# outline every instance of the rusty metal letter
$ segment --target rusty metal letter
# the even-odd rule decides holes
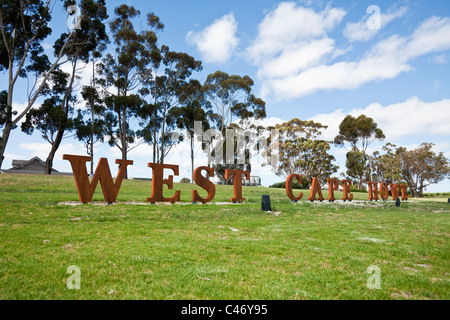
[[[225,172],[225,179],[230,179],[231,174],[234,174],[233,180],[234,190],[234,194],[233,198],[230,198],[230,201],[235,202],[241,202],[245,200],[246,199],[242,197],[242,175],[245,175],[246,180],[250,180],[250,173],[249,171],[237,170],[226,169]]]
[[[353,194],[350,193],[350,188],[352,184],[351,180],[347,180],[343,179],[345,180],[341,180],[343,188],[343,201],[352,201],[353,199]]]
[[[301,191],[297,197],[293,194],[292,183],[293,185],[293,180],[296,179],[299,184],[302,184],[302,176],[297,174],[292,174],[288,176],[285,187],[287,195],[291,201],[292,201],[296,202],[302,198],[303,194]]]
[[[376,182],[368,182],[369,195],[369,199],[370,201],[374,200],[377,201],[379,199],[378,196],[378,187]]]
[[[322,201],[324,200],[321,189],[319,181],[315,176],[312,181],[311,189],[310,194],[308,198],[308,200],[312,202],[316,200],[316,194],[317,192],[319,196],[317,200]]]
[[[396,200],[399,196],[399,189],[398,191],[399,185],[397,184],[390,184],[390,185],[392,200]]]
[[[328,201],[333,202],[331,201],[335,201],[334,192],[335,191],[339,189],[339,184],[337,179],[333,178],[327,178],[329,194]]]
[[[201,175],[201,171],[206,171],[210,177],[214,177],[214,168],[203,166],[194,169],[193,179],[196,184],[208,192],[207,198],[201,198],[196,190],[192,190],[192,201],[194,204],[197,200],[203,203],[211,202],[215,196],[215,185],[207,178]]]
[[[100,180],[102,190],[105,201],[109,203],[112,203],[116,201],[119,190],[128,165],[132,165],[134,161],[116,159],[114,163],[119,164],[119,170],[114,184],[111,174],[107,159],[105,158],[100,158],[93,177],[90,184],[86,168],[86,162],[91,161],[91,157],[86,156],[70,155],[63,155],[63,160],[68,160],[71,164],[76,185],[81,203],[87,203],[91,201],[98,182]]]
[[[380,194],[383,201],[386,201],[389,197],[389,192],[387,183],[383,182],[381,183],[380,184]]]
[[[168,179],[163,179],[163,174],[164,169],[171,169],[175,175],[179,175],[179,166],[177,165],[162,164],[156,163],[148,163],[148,167],[152,167],[152,193],[150,197],[145,200],[152,203],[159,202],[171,202],[171,203],[180,201],[180,191],[178,190],[176,191],[174,196],[170,198],[163,198],[163,186],[165,183],[170,191],[173,187],[173,176],[169,175]]]
[[[402,196],[402,200],[408,200],[407,189],[407,185],[400,184],[399,187],[401,188]]]

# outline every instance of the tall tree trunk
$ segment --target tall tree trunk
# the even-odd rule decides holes
[[[419,191],[419,197],[422,198],[423,196],[424,189],[423,182],[420,182]]]
[[[4,154],[9,137],[12,127],[12,122],[8,121],[5,125],[2,136],[0,142],[0,170],[2,167],[3,161],[5,157],[4,158]]]
[[[28,112],[31,108],[43,89],[50,74],[54,71],[63,55],[66,46],[76,29],[74,28],[66,39],[58,55],[56,60],[52,65],[43,78],[41,83],[37,89],[31,97],[29,96],[27,107],[18,115],[13,120],[12,115],[5,125],[0,143],[0,170],[2,167],[6,146],[12,129]],[[14,53],[10,54],[9,59],[8,74],[8,87],[7,106],[10,106],[12,111],[13,88],[21,70],[22,70],[31,44],[35,39],[37,34],[36,32],[32,39],[27,42],[24,55],[16,70],[15,75],[13,75],[13,57]],[[15,29],[13,32],[13,37],[15,37]],[[13,47],[10,51],[14,51]]]
[[[190,136],[191,158],[191,183],[194,183],[194,136],[192,133]]]
[[[51,171],[53,166],[53,162],[54,156],[62,141],[66,127],[66,122],[69,115],[69,101],[72,91],[76,71],[77,59],[72,63],[72,73],[68,88],[67,89],[63,99],[63,102],[65,114],[65,118],[63,124],[60,124],[58,128],[57,134],[54,141],[50,152],[46,160],[45,174],[51,175]]]
[[[416,175],[416,179],[414,183],[414,193],[416,198],[419,197],[419,193],[418,189],[419,191],[418,184],[418,179]]]
[[[165,105],[164,110],[162,123],[162,127],[161,146],[160,163],[164,163],[164,153],[165,135],[165,122],[166,114],[165,110],[166,106]]]
[[[413,183],[411,183],[411,189],[413,193],[414,198],[416,198],[420,195],[419,194],[417,191],[417,183],[413,181]]]
[[[94,116],[93,105],[91,105],[91,118],[92,116],[91,123],[91,128],[90,147],[90,154],[91,158],[90,167],[90,174],[93,175],[94,154]]]
[[[123,121],[123,125],[122,130],[123,130],[122,141],[122,160],[127,160],[127,153],[128,149],[127,140],[127,126],[126,111],[126,107],[124,107]],[[124,179],[128,179],[127,170],[126,168],[125,170]]]
[[[7,105],[8,119],[5,124],[0,142],[0,170],[2,166],[7,143],[10,135],[10,133],[13,127],[12,112],[12,101],[14,85],[13,74],[13,62],[11,56],[9,60],[8,85],[8,89],[6,105]]]
[[[94,152],[94,121],[95,115],[94,111],[95,105],[95,99],[91,99],[90,103],[91,105],[91,125],[90,146],[90,154],[91,158],[90,167],[90,174],[93,175]],[[92,86],[95,90],[95,59],[93,57],[92,61],[93,63],[92,72]]]
[[[50,175],[52,170],[54,156],[61,143],[64,133],[65,129],[63,126],[59,126],[57,134],[55,140],[52,145],[52,147],[50,151],[46,160],[45,173],[45,174]]]
[[[157,153],[156,155],[157,149],[157,125],[156,121],[157,113],[156,102],[157,104],[156,93],[156,87],[155,89],[155,105],[153,121],[153,162],[154,164],[157,160]]]
[[[156,139],[156,119],[154,119],[154,123],[153,128],[154,132],[153,133],[153,162],[154,164],[156,160],[157,162],[156,151],[157,146]]]
[[[127,160],[127,151],[124,147],[122,150],[122,160]],[[128,179],[127,172],[127,171],[125,167],[125,172],[124,179]]]

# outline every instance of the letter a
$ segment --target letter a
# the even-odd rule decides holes
[[[312,202],[315,200],[316,200],[316,194],[317,192],[319,196],[318,200],[320,201],[323,201],[324,199],[321,189],[319,181],[315,176],[312,181],[311,189],[310,191],[310,195],[308,198],[308,200]]]
[[[114,163],[119,164],[119,170],[114,184],[108,163],[107,158],[100,158],[93,177],[91,183],[89,183],[89,179],[86,168],[86,162],[91,161],[91,157],[74,155],[63,155],[63,160],[68,160],[71,164],[75,181],[77,187],[79,198],[82,203],[87,203],[91,201],[98,182],[100,180],[102,190],[105,201],[109,203],[112,203],[116,201],[119,190],[128,165],[132,165],[134,161],[128,160],[122,160],[116,159]]]

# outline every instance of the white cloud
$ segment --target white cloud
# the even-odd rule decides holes
[[[14,111],[18,113],[12,118],[14,119],[18,116],[27,108],[28,104],[28,102],[22,103],[13,102],[12,105],[13,112]],[[25,121],[26,117],[26,115],[22,117],[17,124],[19,127]],[[38,108],[40,107],[40,103],[36,102],[35,102],[33,106],[33,108]]]
[[[433,82],[433,92],[437,92],[441,87],[441,82],[437,79],[436,78]]]
[[[19,147],[24,150],[28,151],[28,154],[32,157],[37,156],[43,160],[45,161],[45,160],[48,155],[49,150],[50,152],[50,144],[44,143],[27,143],[23,142],[19,144]]]
[[[324,129],[322,138],[326,140],[333,141],[335,136],[339,134],[339,125],[345,117],[347,115],[343,111],[343,109],[337,109],[331,113],[325,114],[318,114],[314,116],[309,119],[327,126],[329,127],[325,130]]]
[[[195,45],[202,55],[205,61],[215,63],[223,63],[230,59],[230,58],[238,44],[239,40],[236,36],[238,25],[233,13],[231,12],[218,19],[201,31],[189,31],[186,37],[187,42],[192,45]]]
[[[91,62],[86,63],[78,62],[76,70],[76,78],[74,82],[74,91],[77,92],[81,91],[82,87],[91,85],[93,63]],[[72,73],[72,64],[67,62],[60,67],[62,71],[68,73],[70,76]],[[82,108],[85,108],[85,103],[82,101],[82,105],[77,105]],[[81,98],[80,94],[80,100],[83,101]]]
[[[430,52],[436,52],[446,50],[450,48],[450,18],[448,17],[442,18],[433,16],[422,23],[413,33],[407,46],[404,51],[404,54],[408,55],[412,58],[414,58]]]
[[[256,119],[252,118],[246,119],[243,126],[245,127],[249,127],[251,125],[257,126],[255,127],[261,126],[265,128],[272,126],[275,126],[276,124],[280,124],[287,121],[277,117],[268,117],[270,118]],[[239,124],[240,120],[235,120],[234,123]]]
[[[28,151],[29,156],[30,158],[36,156],[40,157],[44,162],[47,157],[51,149],[51,145],[45,142],[39,143],[31,143],[21,142],[19,145],[20,149]],[[62,155],[65,154],[86,155],[86,150],[82,143],[65,143],[63,142],[60,146],[55,154],[54,161],[62,160]]]
[[[262,78],[267,77],[285,77],[297,74],[299,72],[318,64],[323,56],[334,51],[334,40],[327,38],[318,40],[307,43],[300,43],[285,49],[280,55],[280,56],[268,61],[262,65],[258,71],[258,76]]]
[[[436,143],[433,149],[433,151],[438,152],[436,153],[443,152],[445,157],[450,158],[450,142],[438,142],[440,143]]]
[[[425,102],[415,96],[402,102],[384,106],[378,103],[373,103],[364,108],[356,108],[347,113],[355,117],[364,114],[374,119],[374,120],[386,135],[386,141],[398,141],[404,137],[426,133],[429,135],[450,136],[450,105],[450,99],[445,99],[434,102]],[[338,109],[331,113],[327,114],[319,114],[309,119],[330,126],[324,133],[324,138],[332,141],[339,131],[339,125],[347,114],[342,111],[342,109]]]
[[[146,159],[150,159],[153,155],[153,150],[152,146],[142,141],[142,139],[137,139],[136,143],[133,145],[137,145],[136,147],[131,150],[130,149],[129,155],[132,156],[145,157]],[[112,148],[115,150],[116,154],[117,157],[121,157],[121,153],[119,149],[117,148]]]
[[[270,77],[263,82],[263,92],[265,96],[272,94],[279,99],[284,98],[298,98],[315,92],[319,90],[342,89],[353,89],[370,82],[394,78],[401,73],[412,69],[411,62],[416,58],[429,53],[444,51],[450,49],[450,18],[431,17],[425,21],[408,37],[394,35],[377,43],[360,59],[356,61],[342,61],[331,64],[324,64],[313,67],[299,73],[285,77]]]
[[[278,5],[276,9],[268,13],[263,20],[258,26],[258,34],[254,42],[247,50],[249,57],[259,63],[271,59],[286,50],[292,50],[292,45],[298,49],[298,44],[311,39],[316,39],[325,35],[326,31],[330,30],[340,23],[346,12],[340,8],[332,8],[328,6],[322,11],[318,13],[311,9],[302,7],[293,2],[283,2]]]
[[[445,54],[441,54],[439,55],[435,55],[433,58],[434,62],[438,64],[443,64],[447,62],[447,58]]]
[[[53,49],[53,46],[50,44],[46,42],[43,42],[42,45],[43,49],[49,53],[51,53]]]
[[[348,38],[351,41],[368,41],[377,34],[381,30],[375,28],[369,29],[367,22],[370,15],[366,14],[359,22],[353,23],[350,22],[346,24],[344,31],[344,36]],[[381,28],[385,28],[393,19],[399,18],[405,15],[407,11],[407,7],[402,7],[395,10],[391,8],[387,12],[380,15]]]
[[[15,160],[28,160],[23,157],[23,155],[14,154],[5,152],[4,157],[5,157],[4,161],[2,165],[3,169],[8,169],[12,167],[12,161]],[[7,164],[8,162],[8,166]]]

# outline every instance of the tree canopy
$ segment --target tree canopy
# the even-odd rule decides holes
[[[274,126],[278,130],[280,135],[279,158],[279,165],[275,174],[286,177],[292,174],[300,174],[310,180],[314,177],[316,177],[323,182],[337,171],[339,167],[334,164],[335,158],[329,153],[331,141],[327,141],[320,139],[322,131],[328,127],[317,122],[301,120],[295,118],[287,122]]]
[[[356,118],[350,115],[346,116],[339,126],[339,133],[334,140],[334,144],[338,146],[345,146],[346,141],[350,145],[350,149],[347,154],[346,167],[348,168],[347,173],[349,177],[357,179],[359,189],[363,188],[364,179],[368,171],[367,162],[368,158],[366,154],[366,150],[370,144],[377,140],[383,140],[385,136],[382,130],[378,126],[376,122],[371,118],[362,114]]]
[[[446,158],[442,152],[438,153],[432,152],[433,143],[422,143],[418,148],[411,150],[401,147],[396,150],[396,153],[400,160],[401,168],[401,174],[403,178],[407,183],[411,191],[415,197],[422,197],[425,188],[431,184],[437,183],[450,177],[450,163],[448,158]]]

